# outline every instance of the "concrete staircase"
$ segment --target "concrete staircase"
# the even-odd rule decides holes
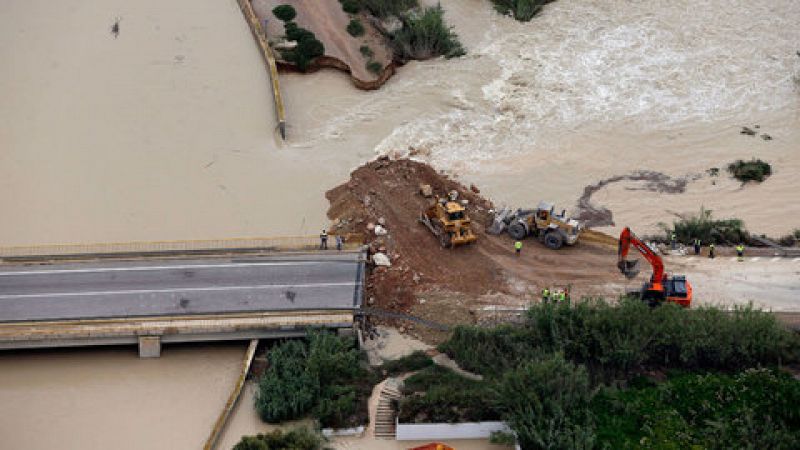
[[[396,424],[397,412],[393,405],[393,400],[399,401],[402,397],[398,380],[392,378],[387,380],[380,394],[375,419],[375,425],[374,434],[376,438],[394,440],[396,437]]]

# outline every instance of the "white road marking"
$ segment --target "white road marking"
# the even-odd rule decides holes
[[[57,297],[112,295],[145,294],[150,294],[180,292],[213,291],[227,291],[244,290],[296,288],[315,287],[355,286],[355,282],[344,282],[340,283],[324,283],[302,284],[279,284],[259,285],[237,286],[222,286],[187,288],[177,288],[155,289],[107,291],[68,292],[48,293],[26,294],[14,294],[0,295],[0,300],[5,299]]]
[[[797,257],[793,259],[793,262],[800,262],[800,257]]]
[[[320,264],[325,262],[307,262],[300,261],[296,262],[281,262],[247,263],[214,264],[196,265],[147,266],[107,268],[73,269],[37,270],[32,271],[0,272],[0,276],[32,275],[55,274],[90,273],[140,271],[175,270],[218,268],[245,267],[266,266],[292,266]]]
[[[771,262],[776,262],[782,259],[781,257],[773,257],[771,260]]]
[[[751,258],[751,261],[755,262],[760,260],[760,257],[755,257]]]

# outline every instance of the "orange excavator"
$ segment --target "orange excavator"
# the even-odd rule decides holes
[[[645,283],[639,294],[641,299],[653,306],[666,302],[672,302],[688,308],[692,300],[692,288],[685,276],[675,275],[671,277],[665,272],[662,259],[633,233],[627,226],[620,234],[618,250],[618,267],[625,276],[630,279],[634,278],[639,272],[638,266],[639,260],[626,260],[631,244],[648,260],[654,270],[649,281]]]

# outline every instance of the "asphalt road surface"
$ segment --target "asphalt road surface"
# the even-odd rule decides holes
[[[234,259],[172,260],[62,264],[56,265],[0,266],[0,322],[39,320],[135,317],[170,315],[327,309],[350,309],[360,304],[363,266],[358,253],[334,251],[327,253],[257,257]]]

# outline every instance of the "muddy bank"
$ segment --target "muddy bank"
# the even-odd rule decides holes
[[[377,79],[371,80],[363,80],[356,77],[349,65],[343,61],[331,56],[324,55],[315,59],[309,66],[305,72],[300,71],[295,65],[284,61],[277,61],[277,66],[281,73],[288,73],[305,74],[317,72],[324,69],[334,69],[349,74],[352,84],[359,89],[367,91],[372,90],[377,90],[382,86],[394,75],[399,64],[395,62],[390,63],[382,69]]]

